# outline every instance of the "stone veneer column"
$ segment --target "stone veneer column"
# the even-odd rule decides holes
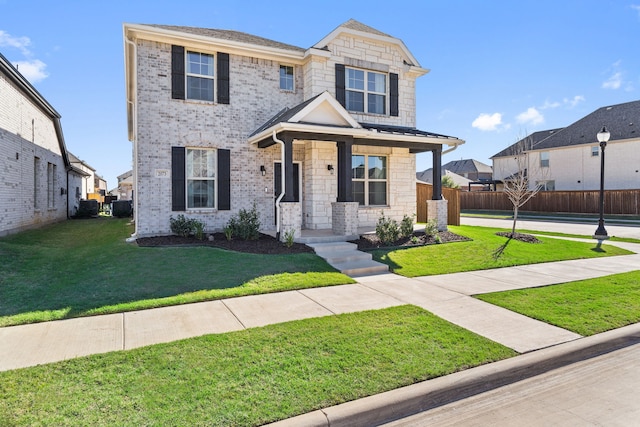
[[[332,202],[332,230],[334,234],[349,236],[358,234],[358,216],[359,202]]]
[[[295,239],[301,237],[302,219],[301,203],[297,202],[280,202],[280,241],[284,242],[286,239],[286,233],[293,229]]]
[[[444,199],[440,200],[427,200],[427,220],[436,219],[437,223],[437,227],[438,231],[447,231],[448,229],[447,225],[448,221],[448,201]]]

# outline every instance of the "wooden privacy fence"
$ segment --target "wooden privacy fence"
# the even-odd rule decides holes
[[[599,191],[541,191],[519,209],[523,211],[559,213],[584,213],[595,214],[599,213]],[[460,207],[464,210],[513,210],[513,206],[504,192],[460,192]],[[604,203],[604,214],[635,215],[640,215],[640,190],[605,190]]]
[[[448,214],[447,225],[460,225],[460,190],[444,187],[443,186],[442,191],[443,198],[447,200]],[[432,200],[433,191],[433,187],[431,184],[421,183],[416,183],[417,205],[417,213],[416,222],[425,222],[428,220],[427,215],[427,200]]]

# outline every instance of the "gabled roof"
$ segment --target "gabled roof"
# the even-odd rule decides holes
[[[422,69],[418,61],[408,49],[402,40],[382,32],[353,19],[352,18],[339,26],[312,47],[318,49],[323,49],[333,40],[343,33],[355,35],[363,38],[367,38],[386,43],[397,45],[403,53],[405,57],[405,61],[407,65],[416,67],[424,74],[430,70]]]
[[[315,139],[322,135],[323,140],[333,140],[338,136],[352,137],[357,144],[400,146],[410,148],[416,152],[430,150],[439,145],[457,146],[465,142],[454,137],[422,131],[412,127],[359,123],[348,112],[327,90],[326,91],[294,107],[283,109],[257,129],[249,137],[247,142],[261,146],[268,146],[273,143],[272,138],[273,133],[286,132],[294,132],[300,135],[309,135],[309,139]]]
[[[53,123],[62,157],[66,168],[70,169],[70,164],[60,121],[61,116],[51,105],[19,71],[0,53],[0,72],[3,74],[22,92],[24,96],[28,98],[46,115],[50,118]]]
[[[95,169],[88,164],[84,161],[80,159],[72,153],[70,152],[68,152],[69,160],[71,163],[75,163],[80,164],[85,167],[95,172]]]
[[[461,187],[465,187],[472,181],[447,169],[441,169],[441,176],[449,176],[453,182],[457,185]],[[417,180],[431,184],[433,184],[433,168],[429,168],[421,172],[416,172],[416,178]]]
[[[451,161],[444,165],[442,165],[442,169],[450,170],[452,172],[460,175],[466,173],[492,173],[492,167],[476,160],[472,159],[463,159]]]
[[[216,39],[249,44],[266,47],[297,51],[302,53],[307,49],[296,46],[272,40],[246,33],[232,30],[214,29],[183,26],[169,25],[147,24],[149,26],[161,29],[186,33]]]
[[[561,128],[541,131],[533,133],[520,140],[491,157],[491,159],[495,158],[516,156],[526,151],[532,150],[539,143],[555,133],[563,129]]]
[[[632,102],[624,103],[600,108],[572,124],[548,137],[536,145],[533,149],[538,150],[548,149],[586,144],[597,144],[597,134],[604,125],[611,134],[609,142],[618,140],[635,139],[640,139],[640,101],[634,101]]]

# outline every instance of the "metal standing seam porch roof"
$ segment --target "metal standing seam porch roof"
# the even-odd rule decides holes
[[[261,148],[265,148],[274,144],[272,137],[273,131],[277,133],[285,131],[294,134],[297,139],[311,139],[331,141],[338,139],[353,138],[353,145],[364,145],[408,148],[412,153],[417,153],[441,149],[443,145],[452,146],[462,145],[464,141],[455,137],[424,131],[413,127],[356,122],[344,108],[326,91],[292,108],[285,108],[275,115],[252,133],[247,140],[251,143],[256,144]],[[341,125],[303,121],[293,119],[306,109],[313,109],[313,103],[323,102],[323,97],[325,101],[330,101],[338,114],[345,118],[345,122],[351,123],[351,125]]]

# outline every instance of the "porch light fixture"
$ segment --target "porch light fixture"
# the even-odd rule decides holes
[[[604,190],[605,150],[607,143],[610,138],[610,133],[604,125],[602,129],[597,135],[597,139],[600,143],[601,153],[600,193],[599,202],[599,216],[598,227],[593,237],[594,239],[598,239],[599,243],[603,240],[609,239],[609,237],[604,226]]]
[[[332,164],[330,164],[327,166],[327,170],[330,171],[331,174],[335,173],[334,172],[334,168]]]
[[[264,165],[261,165],[260,167],[260,171],[263,177],[264,176],[266,175],[266,169]]]

